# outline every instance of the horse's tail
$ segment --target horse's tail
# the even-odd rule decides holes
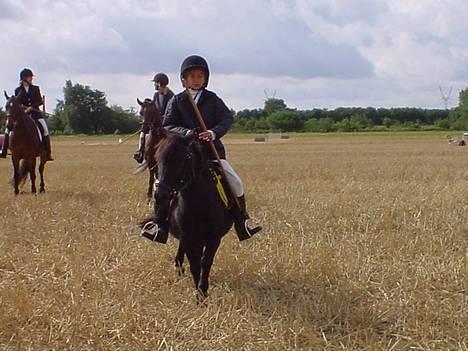
[[[20,163],[18,173],[18,181],[19,187],[21,187],[25,184],[27,176],[30,171],[30,167],[28,162],[24,159],[20,161]]]

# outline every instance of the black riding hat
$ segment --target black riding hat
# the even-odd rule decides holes
[[[28,77],[33,77],[34,75],[32,71],[33,70],[27,69],[29,68],[24,68],[20,73],[20,80],[23,80]]]
[[[164,73],[158,73],[154,76],[153,81],[156,83],[158,83],[163,86],[167,86],[169,83],[169,77]]]
[[[180,76],[182,81],[184,78],[185,74],[188,70],[196,68],[201,69],[205,72],[206,77],[205,88],[208,84],[209,78],[210,73],[207,61],[202,57],[197,55],[191,55],[186,58],[182,63],[180,71]]]

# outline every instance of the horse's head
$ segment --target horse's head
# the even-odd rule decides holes
[[[5,105],[6,116],[7,120],[7,125],[11,127],[12,126],[17,122],[18,122],[19,117],[23,115],[25,110],[20,100],[20,96],[8,96],[7,92],[5,91],[4,90],[4,95],[7,101]]]
[[[162,117],[161,113],[157,110],[156,106],[153,100],[146,98],[143,102],[137,98],[137,102],[140,106],[140,115],[143,119],[143,123],[151,127],[157,128],[162,127]]]
[[[157,146],[156,159],[158,166],[158,193],[163,192],[163,196],[172,194],[181,190],[187,187],[202,168],[203,155],[199,143],[197,135],[193,132],[186,136],[182,136],[175,134],[167,133]]]

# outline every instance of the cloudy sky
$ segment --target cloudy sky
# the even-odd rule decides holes
[[[285,99],[288,106],[300,108],[351,106],[389,107],[394,106],[442,107],[438,86],[453,86],[454,92],[451,105],[457,104],[456,93],[468,84],[468,1],[462,0],[193,0],[0,0],[0,30],[2,34],[0,60],[0,87],[11,91],[17,83],[17,72],[24,67],[31,67],[36,74],[36,81],[48,98],[48,109],[52,110],[67,78],[105,91],[110,102],[127,107],[135,105],[134,98],[151,96],[153,87],[150,79],[155,72],[164,71],[170,75],[172,90],[179,91],[181,87],[178,77],[179,64],[186,55],[197,53],[206,57],[213,73],[210,88],[216,92],[234,109],[262,107],[266,92]]]

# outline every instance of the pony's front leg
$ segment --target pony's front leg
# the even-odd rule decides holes
[[[44,193],[45,191],[44,172],[45,165],[47,161],[46,161],[45,157],[41,157],[39,168],[40,180],[40,187],[39,189],[40,193]]]
[[[176,256],[174,261],[175,263],[175,265],[178,275],[181,276],[185,273],[184,267],[183,266],[185,253],[183,247],[181,243],[179,241],[179,244]]]
[[[154,169],[150,168],[149,171],[149,178],[147,194],[148,200],[151,201],[153,194],[155,178],[155,173]]]
[[[17,195],[19,194],[19,173],[20,161],[18,158],[14,157],[12,157],[12,162],[14,171],[13,180],[14,190],[14,194]]]
[[[190,269],[193,279],[195,287],[198,289],[199,284],[200,280],[201,268],[201,260],[203,249],[202,243],[189,243],[183,242],[183,248],[186,254],[190,264]]]
[[[198,285],[198,289],[203,298],[208,296],[209,282],[209,277],[212,265],[213,265],[215,255],[220,245],[220,238],[208,242],[204,250],[201,260],[201,275],[200,280]]]
[[[36,158],[34,158],[29,161],[30,166],[30,175],[31,187],[31,191],[32,193],[36,193],[37,192],[36,185]]]

